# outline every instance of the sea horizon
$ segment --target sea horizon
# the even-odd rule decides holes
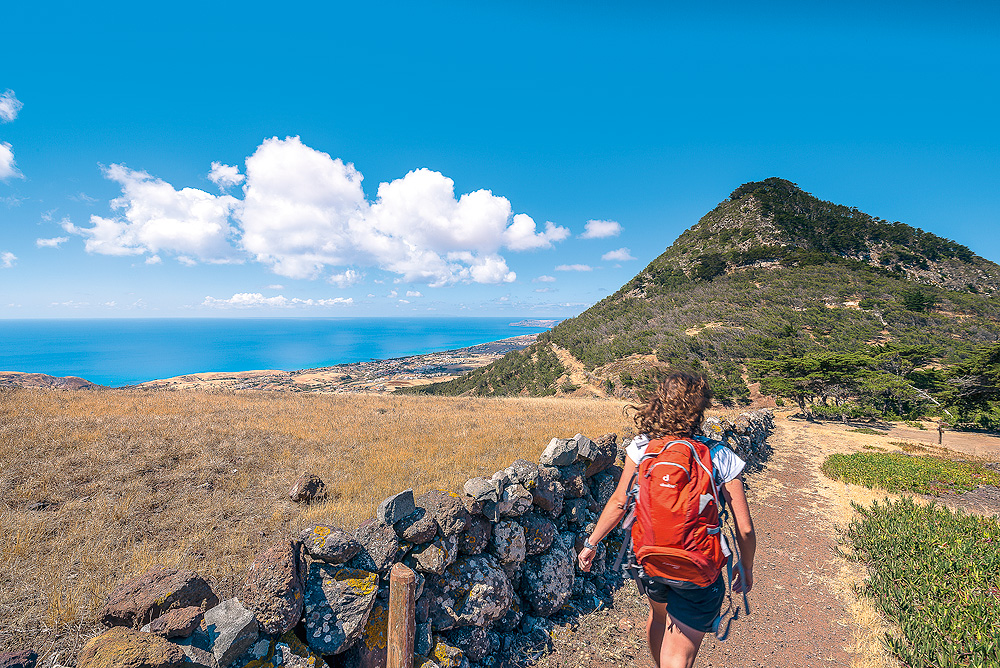
[[[560,320],[517,315],[464,317],[434,316],[402,317],[266,317],[46,318],[0,319],[0,370],[78,377],[103,386],[117,387],[193,373],[232,372],[271,369],[289,371],[452,350],[520,335],[543,332],[549,328],[513,325],[523,320]]]

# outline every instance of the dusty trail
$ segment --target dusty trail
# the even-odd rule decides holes
[[[778,414],[774,434],[768,439],[774,453],[761,471],[747,475],[748,496],[758,535],[754,588],[750,596],[751,615],[742,614],[732,624],[729,639],[722,643],[707,635],[695,666],[737,668],[754,666],[806,668],[836,666],[874,668],[898,665],[886,656],[878,641],[884,629],[878,616],[850,592],[850,584],[860,579],[860,569],[836,554],[836,525],[850,520],[850,500],[865,502],[885,495],[827,480],[820,471],[821,463],[830,452],[856,452],[868,437],[849,433],[841,425],[817,425],[789,419]],[[574,632],[557,635],[554,652],[538,663],[546,668],[593,667],[616,663],[633,666],[652,666],[645,646],[644,627],[648,607],[630,582],[618,592],[614,608],[586,615]]]
[[[758,535],[759,546],[755,566],[755,582],[751,597],[752,615],[733,623],[732,632],[726,643],[707,638],[699,657],[699,666],[845,666],[851,664],[847,649],[852,637],[849,623],[850,611],[838,593],[836,584],[844,561],[834,553],[836,535],[832,517],[838,513],[831,500],[822,494],[823,482],[818,480],[817,459],[822,461],[824,448],[800,425],[779,420],[771,440],[774,455],[762,472],[749,476],[748,496]]]

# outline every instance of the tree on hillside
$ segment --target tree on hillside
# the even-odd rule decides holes
[[[961,421],[971,421],[973,411],[989,411],[991,402],[1000,401],[1000,341],[981,349],[965,361],[952,367],[947,373],[945,396],[948,403],[956,408]]]

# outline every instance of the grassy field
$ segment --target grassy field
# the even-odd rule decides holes
[[[459,490],[468,477],[491,474],[520,457],[535,461],[552,436],[623,434],[630,425],[620,402],[564,399],[481,399],[395,396],[121,391],[76,392],[13,390],[0,392],[0,651],[29,646],[45,656],[58,651],[67,663],[95,629],[94,614],[115,585],[155,564],[193,569],[211,580],[222,597],[235,592],[256,552],[273,538],[295,534],[311,522],[326,522],[351,528],[372,515],[379,500],[411,486],[418,494],[431,489]],[[290,484],[303,471],[313,471],[326,482],[330,500],[305,508],[287,500]]]

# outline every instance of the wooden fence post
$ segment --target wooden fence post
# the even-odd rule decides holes
[[[414,572],[402,563],[393,564],[390,575],[390,590],[387,629],[387,668],[412,668],[414,652],[415,626],[415,595],[416,577]]]

